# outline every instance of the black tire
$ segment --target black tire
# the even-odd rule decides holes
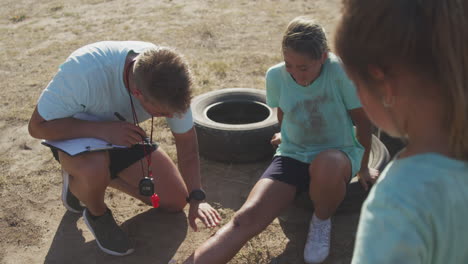
[[[381,142],[385,145],[389,152],[390,156],[390,158],[392,158],[404,148],[406,144],[402,139],[392,137],[383,131],[379,130],[378,131],[378,135]]]
[[[271,159],[274,151],[270,141],[274,133],[279,132],[279,127],[276,114],[276,110],[271,108],[266,105],[266,92],[263,90],[247,88],[228,88],[205,93],[198,96],[193,99],[191,105],[195,126],[198,138],[199,149],[200,155],[208,159],[222,162],[237,163],[253,162],[262,160]],[[237,111],[228,111],[233,108]]]
[[[390,160],[390,156],[389,152],[386,147],[383,143],[377,136],[373,135],[372,134],[372,139],[371,150],[369,156],[369,160],[368,165],[370,168],[374,168],[380,170],[378,171],[382,171],[383,169],[389,161]]]
[[[358,177],[354,177],[348,185],[345,199],[342,202],[337,210],[337,214],[349,214],[358,213],[360,210],[363,202],[368,194],[363,188],[359,182]],[[368,167],[378,169],[381,173],[390,160],[390,156],[389,152],[386,147],[380,139],[376,136],[372,135],[371,151],[369,155]]]

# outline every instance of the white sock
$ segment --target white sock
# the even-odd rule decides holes
[[[331,220],[330,219],[330,218],[325,219],[323,220],[319,218],[315,215],[315,212],[312,217],[312,221],[314,224],[319,225],[323,224]]]

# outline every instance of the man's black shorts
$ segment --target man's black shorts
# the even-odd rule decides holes
[[[119,173],[133,164],[138,161],[145,157],[145,154],[148,154],[157,150],[158,146],[155,142],[151,146],[146,144],[145,145],[141,144],[137,144],[129,148],[122,148],[107,150],[109,154],[110,162],[109,168],[111,177],[111,179],[117,178]],[[60,163],[57,149],[51,148],[54,158]]]

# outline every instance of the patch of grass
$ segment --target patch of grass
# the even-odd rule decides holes
[[[255,237],[249,241],[247,243],[239,253],[235,257],[232,262],[235,263],[249,263],[264,264],[270,264],[273,257],[272,254],[268,246],[268,242],[273,238],[268,238],[268,233],[264,232],[263,233]]]
[[[23,21],[27,18],[26,14],[17,14],[19,15],[14,15],[9,18],[10,21],[14,23],[18,23]]]
[[[3,187],[6,183],[6,177],[4,175],[0,175],[0,187]]]
[[[18,246],[25,247],[32,246],[39,242],[41,238],[43,231],[40,227],[30,220],[26,218],[24,212],[15,208],[16,209],[11,209],[5,210],[2,218],[2,222],[6,223],[5,228],[2,228],[2,236],[4,236],[7,243],[10,244],[16,243]]]
[[[67,17],[79,18],[79,14],[77,13],[70,12],[66,12],[63,14],[66,18]]]
[[[200,35],[203,40],[205,40],[214,38],[214,33],[210,30],[206,28],[200,32]]]
[[[53,162],[48,163],[44,165],[44,168],[30,172],[21,179],[22,184],[25,189],[30,189],[29,193],[32,195],[40,195],[57,185],[61,185],[62,181],[60,170],[60,166],[54,159]]]
[[[8,181],[6,180],[8,179],[7,177],[8,175],[6,170],[10,167],[11,162],[8,158],[4,157],[0,157],[0,187],[2,188],[6,186],[7,186]]]
[[[207,64],[208,69],[213,72],[216,76],[217,77],[222,78],[226,78],[227,74],[227,73],[230,69],[229,65],[226,62],[222,61],[212,61]]]
[[[114,0],[86,0],[84,1],[83,2],[83,3],[93,5],[99,4],[112,1]]]
[[[55,12],[62,10],[64,8],[63,5],[57,5],[59,6],[55,6],[51,8],[50,7],[50,11]]]
[[[0,176],[0,189],[4,187],[5,185],[6,187],[7,182],[7,178],[5,174],[1,173]]]
[[[19,122],[28,122],[31,116],[32,111],[31,110],[30,106],[35,104],[34,102],[30,104],[28,104],[30,100],[27,100],[30,98],[25,98],[25,100],[23,100],[23,105],[18,106],[14,104],[14,107],[10,108],[8,112],[6,111],[0,111],[0,118],[8,121]],[[11,98],[7,98],[5,99],[9,99]]]

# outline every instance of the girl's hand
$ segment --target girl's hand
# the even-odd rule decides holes
[[[281,133],[275,133],[272,138],[271,140],[271,144],[276,147],[281,143]]]
[[[129,147],[133,146],[137,143],[142,141],[142,138],[146,137],[146,132],[139,127],[131,123],[123,121],[111,121],[109,122],[104,122],[103,131],[103,137],[106,141],[115,145],[119,145]]]
[[[358,174],[358,179],[362,187],[367,191],[369,190],[369,185],[368,183],[374,184],[378,178],[378,177],[380,173],[378,170],[371,168],[363,168],[365,169],[361,169]]]
[[[220,223],[221,219],[221,218],[217,211],[208,204],[209,203],[203,202],[201,203],[194,201],[190,203],[190,204],[188,220],[190,225],[194,231],[195,231],[199,230],[195,221],[197,217],[198,218],[204,223],[206,227],[215,227]]]

